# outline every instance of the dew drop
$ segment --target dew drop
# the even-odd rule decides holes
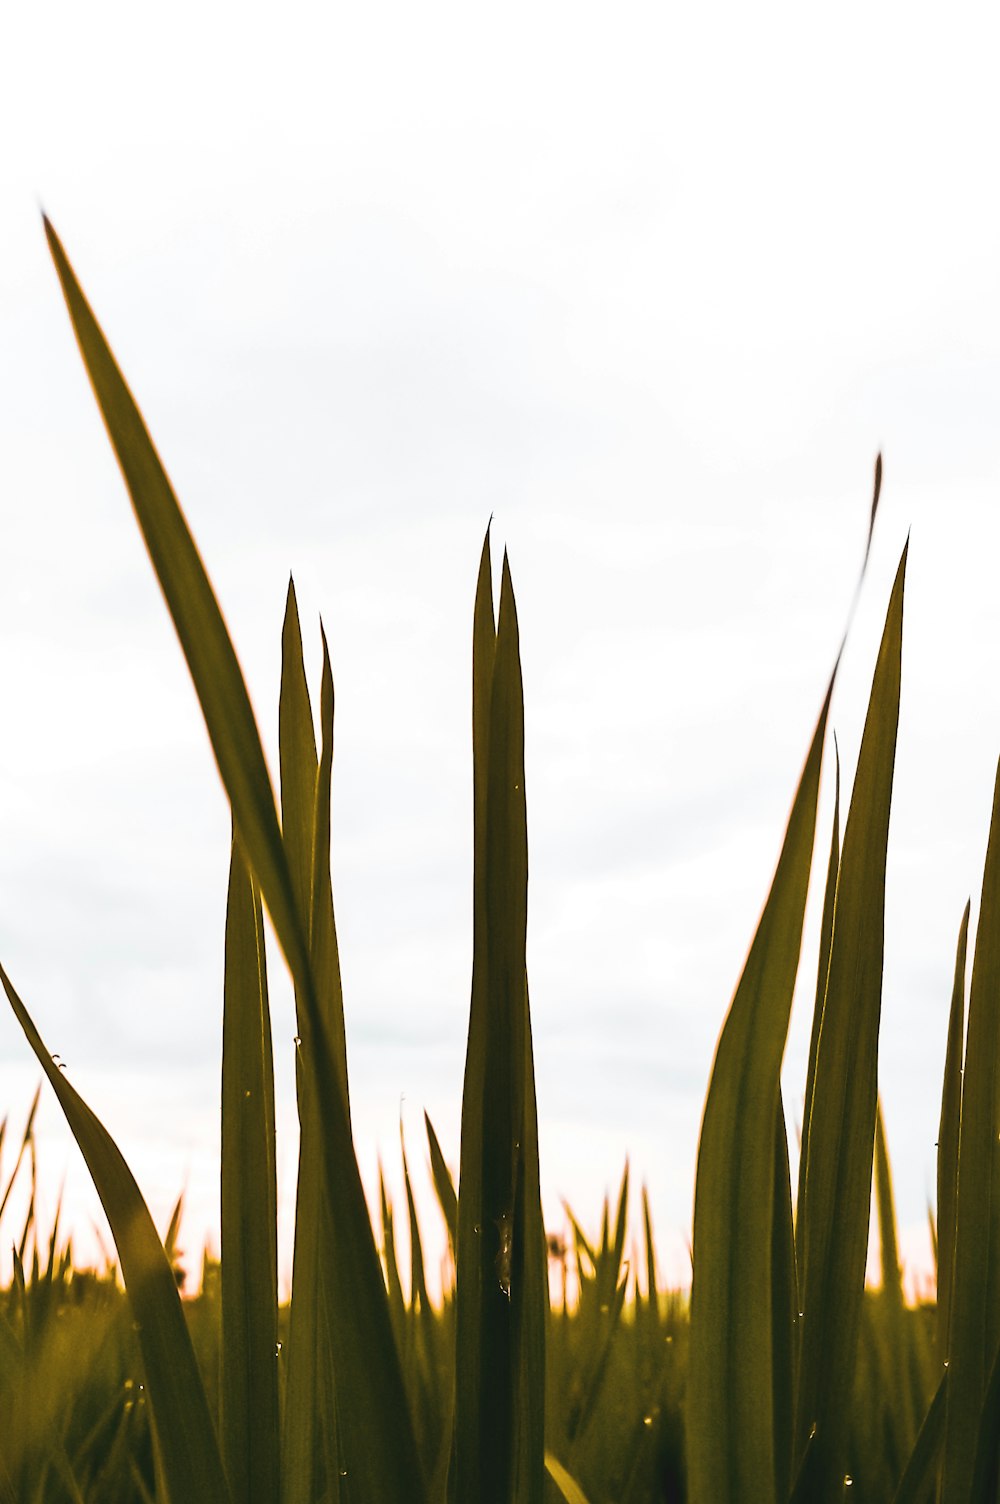
[[[300,1036],[296,1035],[293,1039],[293,1043],[296,1048],[300,1048],[302,1044],[302,1040]]]
[[[644,1418],[643,1425],[648,1428],[652,1427],[653,1423],[653,1419],[652,1415],[647,1414]]]
[[[246,1088],[244,1095],[245,1099],[249,1099],[251,1096],[251,1090]]]

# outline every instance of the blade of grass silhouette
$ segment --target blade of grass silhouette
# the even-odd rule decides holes
[[[230,1498],[212,1419],[172,1270],[142,1195],[125,1161],[110,1135],[54,1062],[5,971],[0,966],[0,980],[13,1011],[54,1092],[86,1162],[111,1227],[138,1332],[161,1463],[171,1499],[191,1504],[222,1504]]]
[[[357,1487],[390,1504],[413,1504],[424,1497],[424,1484],[389,1314],[386,1293],[352,1141],[336,1057],[309,950],[309,916],[300,911],[256,724],[234,650],[201,559],[143,421],[51,224],[45,219],[45,231],[83,360],[130,495],[134,510],[190,670],[218,766],[252,870],[270,914],[303,1007],[301,1032],[307,1077],[322,1109],[321,1160],[336,1278],[327,1290],[327,1314],[333,1331],[345,1462]]]

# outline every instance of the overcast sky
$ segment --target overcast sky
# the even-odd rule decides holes
[[[907,1256],[925,1260],[954,941],[967,895],[978,896],[1000,734],[1000,598],[997,591],[1000,365],[997,41],[991,9],[871,5],[823,13],[799,6],[365,5],[174,5],[169,13],[104,1],[22,8],[6,20],[0,96],[0,820],[0,958],[71,1077],[119,1139],[161,1224],[186,1183],[189,1248],[217,1218],[218,1087],[228,812],[188,678],[74,346],[40,228],[40,204],[52,218],[146,416],[217,586],[275,769],[280,623],[289,570],[294,572],[313,675],[323,613],[337,682],[333,857],[356,1136],[369,1187],[378,1147],[395,1173],[400,1105],[419,1160],[421,1109],[428,1107],[455,1166],[471,960],[470,624],[479,551],[491,512],[495,561],[509,550],[521,626],[530,854],[529,959],[546,1209],[558,1228],[562,1194],[591,1226],[626,1157],[649,1186],[667,1274],[683,1278],[698,1127],[715,1042],[756,923],[863,553],[876,451],[885,453],[884,505],[832,713],[849,788],[888,589],[909,528],[903,692],[890,853],[881,1079]],[[277,957],[272,968],[286,1213],[294,1166],[291,1007]],[[0,1091],[19,1126],[39,1073],[15,1021],[0,1014]],[[70,1211],[84,1221],[95,1203],[49,1099],[42,1117],[42,1172],[69,1173]],[[789,1120],[800,1116],[809,1016],[796,1009],[784,1078]],[[815,984],[815,923],[808,925],[801,980],[804,999]],[[832,757],[816,843],[825,861],[832,801]]]

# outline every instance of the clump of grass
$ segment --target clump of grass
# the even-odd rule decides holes
[[[516,604],[506,556],[495,619],[487,531],[475,597],[472,658],[474,902],[472,983],[457,1191],[428,1120],[430,1166],[454,1257],[455,1279],[440,1311],[428,1300],[419,1223],[404,1157],[410,1260],[407,1297],[396,1259],[392,1203],[381,1188],[381,1247],[369,1217],[352,1141],[340,970],[330,875],[333,677],[324,636],[317,739],[293,586],[283,620],[277,799],[236,655],[199,554],[142,419],[53,229],[45,229],[79,347],[199,698],[233,820],[223,1003],[221,1258],[185,1310],[165,1246],[116,1144],[55,1063],[2,967],[0,983],[63,1109],[107,1212],[129,1304],[108,1278],[87,1296],[87,1343],[72,1336],[72,1260],[51,1249],[25,1273],[26,1226],[0,1326],[0,1393],[19,1392],[0,1468],[0,1500],[158,1499],[176,1504],[439,1504],[542,1504],[546,1501],[834,1501],[850,1481],[855,1499],[995,1501],[1000,1430],[1000,1116],[994,1063],[1000,1046],[1000,774],[995,796],[962,1062],[967,909],[960,934],[945,1072],[938,1172],[937,1252],[941,1294],[935,1313],[906,1309],[898,1265],[889,1163],[876,1094],[886,860],[899,701],[906,549],[889,605],[842,843],[839,781],[827,873],[799,1179],[793,1202],[779,1075],[801,945],[834,667],[796,793],[773,883],[717,1047],[698,1150],[691,1306],[657,1291],[652,1226],[644,1200],[645,1288],[626,1262],[627,1177],[595,1243],[572,1223],[578,1306],[550,1307],[526,964],[527,854],[523,703]],[[295,985],[300,1143],[291,1303],[278,1309],[274,1097],[264,906]],[[864,1292],[873,1161],[884,1257],[881,1292]],[[91,1400],[59,1401],[72,1376]]]

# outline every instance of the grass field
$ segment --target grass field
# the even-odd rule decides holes
[[[51,225],[45,228],[77,340],[203,711],[234,824],[225,937],[220,1262],[206,1265],[199,1297],[182,1303],[173,1271],[177,1220],[162,1240],[118,1147],[54,1061],[6,972],[0,982],[88,1164],[115,1240],[117,1269],[99,1277],[78,1272],[56,1226],[43,1237],[30,1215],[14,1233],[15,1269],[0,1319],[0,1502],[161,1500],[179,1504],[361,1504],[724,1501],[941,1500],[946,1504],[997,1504],[1000,1458],[1000,900],[1000,778],[997,783],[965,1022],[969,909],[961,919],[943,1077],[935,1233],[939,1302],[914,1311],[904,1303],[877,1077],[887,847],[898,722],[906,550],[889,601],[853,787],[841,834],[839,771],[826,878],[798,1181],[793,1191],[779,1077],[800,955],[834,671],[828,682],[761,919],[722,1028],[707,1094],[696,1168],[691,1302],[656,1288],[655,1235],[643,1203],[644,1255],[626,1253],[627,1178],[596,1239],[575,1223],[568,1250],[548,1241],[541,1212],[534,1068],[526,961],[527,853],[523,699],[516,604],[506,557],[495,615],[488,532],[475,593],[472,656],[474,904],[472,981],[457,1187],[429,1123],[426,1148],[455,1273],[440,1309],[429,1300],[414,1196],[370,1216],[352,1142],[340,971],[329,866],[334,682],[324,637],[317,737],[293,586],[286,602],[279,709],[280,790],[275,797],[239,664],[201,559],[139,413]],[[291,1302],[278,1304],[274,1094],[263,912],[266,907],[295,988],[300,1139]],[[882,1253],[881,1290],[864,1290],[873,1171]],[[579,1300],[550,1300],[551,1259],[566,1261]],[[409,1269],[399,1271],[393,1218],[408,1223]],[[21,1160],[35,1166],[29,1121]]]

